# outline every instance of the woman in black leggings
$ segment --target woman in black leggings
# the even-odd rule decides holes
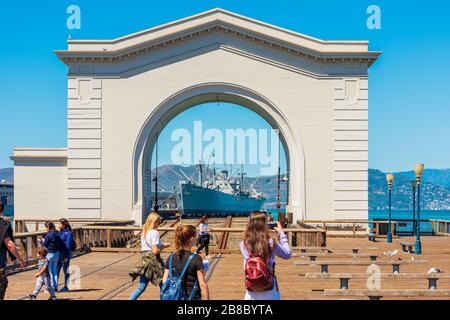
[[[198,225],[199,237],[197,243],[198,248],[197,251],[197,255],[204,247],[207,259],[209,256],[209,249],[210,235],[208,231],[208,218],[205,214],[201,219],[199,226]]]

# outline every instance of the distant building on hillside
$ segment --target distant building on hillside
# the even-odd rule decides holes
[[[0,197],[1,201],[5,206],[5,213],[4,211],[5,216],[12,216],[14,213],[14,185],[10,183],[8,183],[4,180],[0,180]]]

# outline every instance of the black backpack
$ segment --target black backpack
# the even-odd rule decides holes
[[[10,223],[5,220],[2,218],[0,218],[0,245],[3,243],[5,234],[9,227],[10,227]],[[16,257],[7,249],[11,261],[15,261],[16,259]],[[13,240],[12,238],[11,240]]]

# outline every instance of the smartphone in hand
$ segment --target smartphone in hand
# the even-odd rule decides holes
[[[268,223],[268,225],[270,230],[276,229],[275,228],[277,224],[276,222],[272,222]]]

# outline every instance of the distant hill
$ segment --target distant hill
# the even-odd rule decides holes
[[[4,180],[8,183],[13,183],[14,179],[14,172],[13,168],[3,168],[5,169],[0,169],[0,181],[3,180]]]
[[[424,170],[423,177],[423,183],[421,189],[421,208],[425,210],[450,210],[450,169],[445,169],[441,170],[437,169]],[[395,177],[392,192],[392,205],[394,210],[408,210],[412,208],[412,197],[411,180],[415,179],[415,173],[411,171],[409,172],[400,172],[394,173]],[[369,169],[369,210],[388,210],[388,199],[386,177],[386,173],[379,170]]]
[[[450,210],[450,169],[426,169],[424,172],[422,189],[421,208],[425,210]],[[173,191],[173,187],[177,184],[179,180],[186,180],[190,178],[194,180],[198,180],[198,174],[195,166],[190,166],[186,167],[174,165],[165,165],[158,168],[158,182],[161,191]],[[392,204],[394,210],[407,210],[411,209],[412,198],[411,183],[415,176],[413,171],[405,172],[394,172],[395,177],[392,195]],[[388,199],[385,173],[376,169],[369,169],[369,210],[386,210],[388,207]],[[266,203],[268,207],[275,207],[277,196],[277,176],[264,176],[259,178],[255,177],[246,177],[246,185],[253,185],[257,191],[262,192],[267,199]],[[14,183],[13,168],[0,169],[0,180],[4,179],[10,183]],[[286,183],[281,182],[281,190],[282,188],[281,196],[283,202],[286,198]],[[233,171],[232,176],[237,174],[237,168]],[[212,169],[208,174],[212,176]],[[151,173],[154,175],[155,168]]]

